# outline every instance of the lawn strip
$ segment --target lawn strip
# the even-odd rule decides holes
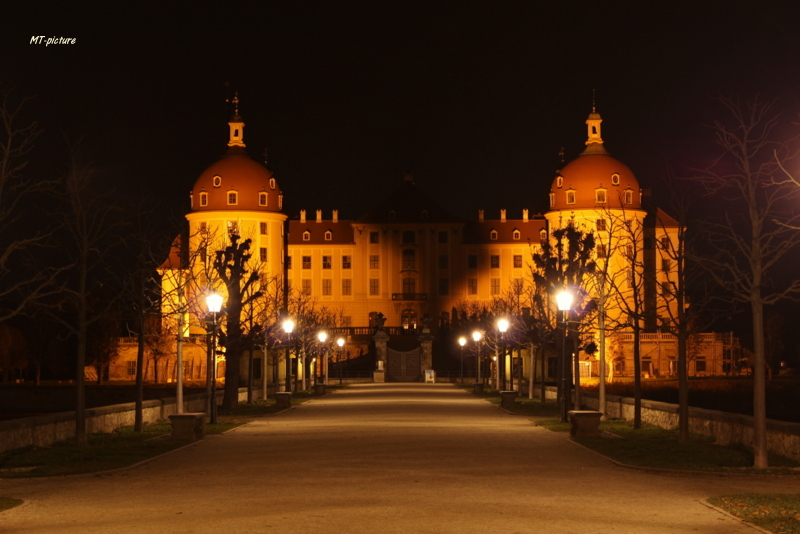
[[[709,503],[737,517],[769,531],[777,533],[800,533],[800,495],[796,494],[735,494],[716,497],[708,499]]]

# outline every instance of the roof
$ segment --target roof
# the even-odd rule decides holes
[[[420,223],[458,223],[463,222],[453,215],[417,187],[412,178],[407,174],[401,187],[396,190],[380,205],[355,221],[358,223],[383,224]]]
[[[335,222],[331,220],[323,220],[319,222],[315,220],[307,220],[303,222],[299,220],[291,220],[289,226],[289,245],[301,245],[306,244],[321,245],[353,244],[355,242],[352,221],[348,220],[342,220]],[[325,240],[326,235],[331,238]]]
[[[546,229],[546,220],[542,218],[531,218],[527,222],[521,219],[517,220],[512,219],[498,220],[471,221],[466,223],[464,229],[464,244],[484,244],[488,243],[509,244],[526,244],[530,242],[539,243],[541,239],[540,232]],[[519,239],[514,239],[514,230],[519,231]],[[492,240],[492,231],[497,231],[497,238]]]

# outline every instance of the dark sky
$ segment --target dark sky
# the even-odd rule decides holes
[[[775,98],[790,118],[800,111],[800,3],[789,1],[662,2],[604,1],[312,2],[289,0],[217,4],[165,2],[94,5],[37,2],[4,13],[0,23],[0,82],[15,87],[18,95],[36,95],[28,110],[44,130],[32,169],[43,174],[56,171],[64,162],[64,138],[80,139],[99,171],[124,192],[153,188],[181,214],[188,209],[188,192],[198,174],[224,152],[227,135],[226,81],[239,92],[248,150],[258,160],[265,147],[290,209],[340,209],[343,217],[357,217],[398,186],[404,170],[413,171],[420,186],[461,217],[474,217],[477,209],[496,210],[542,209],[563,146],[569,161],[582,150],[594,89],[607,150],[629,165],[645,186],[653,185],[669,166],[678,170],[711,157],[711,133],[703,126],[721,113],[713,98],[721,94]],[[29,44],[36,35],[76,38],[74,45]]]

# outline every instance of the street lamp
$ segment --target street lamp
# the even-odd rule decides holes
[[[206,302],[209,313],[211,313],[213,324],[212,330],[210,367],[211,377],[210,414],[210,424],[217,424],[217,409],[216,386],[217,379],[216,374],[217,363],[216,358],[217,332],[217,315],[221,310],[223,298],[220,294],[213,292],[206,296]]]
[[[339,353],[338,364],[339,370],[340,386],[342,383],[342,365],[343,347],[345,344],[345,338],[339,337],[336,342],[339,348]]]
[[[328,338],[328,334],[324,331],[320,331],[317,336],[319,342],[322,346],[322,359],[323,361],[322,372],[324,372],[324,379],[323,384],[327,385],[327,352],[324,345]],[[317,381],[315,372],[315,385]]]
[[[498,383],[499,381],[500,366],[503,366],[503,389],[508,391],[507,376],[508,374],[505,368],[505,353],[506,349],[505,344],[505,334],[507,331],[510,323],[504,317],[497,320],[497,327],[501,335],[501,346],[500,357],[498,363]],[[513,390],[513,382],[511,386]]]
[[[467,342],[467,341],[466,337],[463,336],[459,337],[458,342],[460,346],[461,351],[460,372],[460,380],[463,384],[464,377],[463,376],[463,365],[464,347]]]
[[[285,391],[290,392],[292,391],[291,374],[291,363],[289,351],[289,342],[291,338],[291,335],[295,327],[295,323],[291,318],[287,316],[282,323],[283,330],[287,335],[286,345],[284,348],[286,370],[285,383]]]
[[[567,371],[568,367],[566,347],[567,327],[567,313],[572,308],[573,296],[568,290],[563,290],[556,295],[556,299],[558,308],[562,313],[562,324],[563,332],[562,345],[561,386],[561,404],[560,408],[561,414],[561,422],[567,422]]]
[[[480,342],[482,338],[482,333],[476,329],[472,334],[472,338],[476,344],[476,349],[477,371],[475,384],[482,383],[481,371],[480,346]]]

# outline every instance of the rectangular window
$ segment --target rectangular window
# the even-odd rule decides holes
[[[236,205],[237,203],[237,193],[235,192],[229,192],[228,195],[228,204],[231,205]]]
[[[477,295],[478,293],[478,282],[477,278],[469,278],[468,281],[468,294],[471,295]]]
[[[379,243],[379,232],[375,231],[371,231],[369,234],[369,241],[371,244],[375,244]]]
[[[259,252],[259,258],[261,262],[266,262],[268,261],[267,248],[263,247],[260,247]]]
[[[236,221],[228,221],[227,223],[229,236],[230,235],[237,235],[239,234],[238,227],[238,222]]]
[[[606,202],[606,190],[596,190],[596,203],[599,204],[605,204]]]
[[[500,293],[500,279],[498,278],[492,278],[491,281],[491,294],[494,295],[499,295]]]
[[[303,279],[301,282],[301,290],[304,295],[311,295],[311,282],[313,282],[309,279]]]
[[[292,256],[287,256],[286,259],[286,267],[287,269],[291,269],[292,267]]]
[[[449,264],[449,256],[447,255],[439,255],[438,264],[440,269],[447,269]]]
[[[322,295],[325,296],[330,296],[332,293],[332,280],[330,279],[323,279],[322,282]]]
[[[322,256],[322,268],[325,269],[331,269],[332,267],[332,256],[327,255],[329,256]]]
[[[665,236],[665,237],[660,238],[660,248],[663,250],[670,250],[671,247],[670,238]]]
[[[136,372],[136,362],[137,361],[133,360],[131,361],[127,361],[126,364],[126,372],[128,376],[135,376]]]
[[[477,260],[477,255],[468,255],[467,260],[467,267],[470,269],[476,269],[478,261]]]
[[[663,297],[668,297],[672,296],[672,283],[669,281],[662,281],[661,284],[661,293]]]
[[[570,190],[566,191],[566,204],[575,204],[575,191],[573,190]]]
[[[670,260],[665,258],[662,258],[662,269],[660,269],[664,272],[670,272],[671,264]]]
[[[267,235],[268,231],[267,233],[268,226],[266,222],[260,222],[259,228],[260,230],[260,234],[263,235]]]
[[[500,256],[498,255],[491,255],[490,258],[490,264],[491,268],[499,268],[500,266]]]
[[[522,255],[514,255],[513,258],[513,267],[516,268],[522,268]]]
[[[379,279],[377,279],[373,278],[369,280],[369,294],[372,296],[376,296],[380,294],[380,288]]]
[[[448,243],[448,232],[446,231],[440,231],[438,235],[438,242],[444,244],[444,243]]]
[[[342,295],[345,296],[351,296],[352,294],[352,280],[350,279],[342,279]]]
[[[695,363],[696,372],[699,373],[705,373],[706,371],[706,360],[702,360],[698,359]]]
[[[311,269],[311,256],[302,256],[302,268],[305,269]]]
[[[632,204],[633,202],[633,191],[627,189],[624,193],[624,203],[627,204]]]
[[[448,295],[449,293],[449,280],[446,278],[440,278],[439,281],[438,285],[439,295],[444,296]]]
[[[352,261],[352,257],[349,255],[343,255],[342,258],[342,269],[351,269]]]
[[[606,258],[607,255],[606,248],[605,244],[599,243],[597,243],[595,247],[597,258]]]
[[[377,255],[370,255],[369,258],[369,268],[372,269],[378,269],[379,267],[379,256]]]
[[[607,226],[606,221],[605,219],[597,219],[596,222],[596,230],[599,231],[605,231],[607,230]]]

